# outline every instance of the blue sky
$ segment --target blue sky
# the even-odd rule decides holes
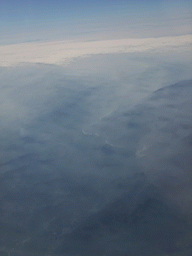
[[[122,0],[117,1],[113,0],[96,0],[98,1],[78,0],[65,1],[59,0],[7,0],[9,1],[1,0],[0,23],[2,40],[8,43],[12,41],[43,40],[51,40],[59,38],[65,39],[65,37],[74,36],[78,34],[99,33],[104,30],[113,31],[122,30],[122,37],[126,37],[126,26],[130,27],[133,26],[149,26],[151,24],[173,19],[182,19],[189,23],[190,15],[192,8],[191,1],[186,0],[182,1],[164,0],[159,0],[153,1],[149,0],[145,1],[137,0],[136,1]],[[138,29],[138,34],[140,33]]]

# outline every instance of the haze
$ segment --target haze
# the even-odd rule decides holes
[[[192,114],[192,70],[191,1],[122,1],[51,1],[2,1],[0,13],[0,157],[0,256],[43,256],[48,255],[57,256],[156,256],[188,256],[192,254]]]

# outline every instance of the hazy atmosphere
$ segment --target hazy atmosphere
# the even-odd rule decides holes
[[[192,1],[175,1],[169,0],[147,1],[95,1],[80,0],[76,1],[35,1],[30,0],[6,1],[2,0],[0,12],[0,199],[0,256],[192,256],[192,35]]]

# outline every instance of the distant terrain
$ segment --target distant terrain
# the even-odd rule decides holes
[[[33,118],[28,122],[22,124],[10,119],[1,136],[1,150],[5,156],[1,159],[0,188],[0,256],[60,255],[73,256],[97,255],[118,256],[176,255],[190,256],[192,251],[192,159],[192,121],[191,117],[192,103],[192,79],[158,89],[140,103],[133,106],[117,110],[91,124],[90,113],[85,110],[94,89],[82,89],[77,92],[70,89],[65,89],[64,94],[68,93],[69,102],[64,105],[62,100],[49,108],[36,113],[34,108]],[[26,105],[31,104],[26,99]]]

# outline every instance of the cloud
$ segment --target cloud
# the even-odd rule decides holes
[[[80,255],[85,255],[87,248],[81,241],[86,243],[91,239],[88,255],[99,252],[111,254],[111,248],[121,255],[132,249],[135,255],[146,249],[146,255],[172,252],[179,250],[183,252],[182,241],[191,231],[186,218],[177,213],[191,214],[191,81],[174,84],[180,80],[191,78],[191,61],[181,54],[166,55],[165,50],[163,54],[153,53],[131,53],[97,54],[84,58],[79,57],[67,66],[40,64],[22,64],[12,67],[2,67],[0,79],[0,118],[1,122],[0,171],[1,226],[0,235],[7,238],[4,245],[0,248],[5,254],[16,253],[20,255],[30,255],[32,251],[39,254],[40,249],[44,255],[49,249],[53,255],[59,251],[63,254],[67,248],[71,256],[77,250]],[[134,232],[134,242],[130,239],[130,233],[125,230]],[[17,239],[12,252],[13,237]],[[143,245],[141,251],[137,251],[139,244]],[[177,234],[172,240],[173,231]],[[154,244],[154,235],[158,245]],[[101,244],[100,234],[103,235]]]
[[[164,37],[156,38],[150,38],[134,39],[130,38],[126,39],[106,40],[98,41],[73,41],[75,40],[67,41],[39,42],[27,43],[8,45],[1,45],[0,48],[1,59],[0,62],[0,66],[7,66],[16,65],[19,63],[34,63],[57,64],[66,64],[73,59],[79,57],[95,54],[101,54],[123,52],[133,53],[135,52],[156,51],[158,52],[171,50],[181,48],[180,50],[190,50],[190,46],[192,42],[192,38],[191,35],[185,35],[183,36]]]

